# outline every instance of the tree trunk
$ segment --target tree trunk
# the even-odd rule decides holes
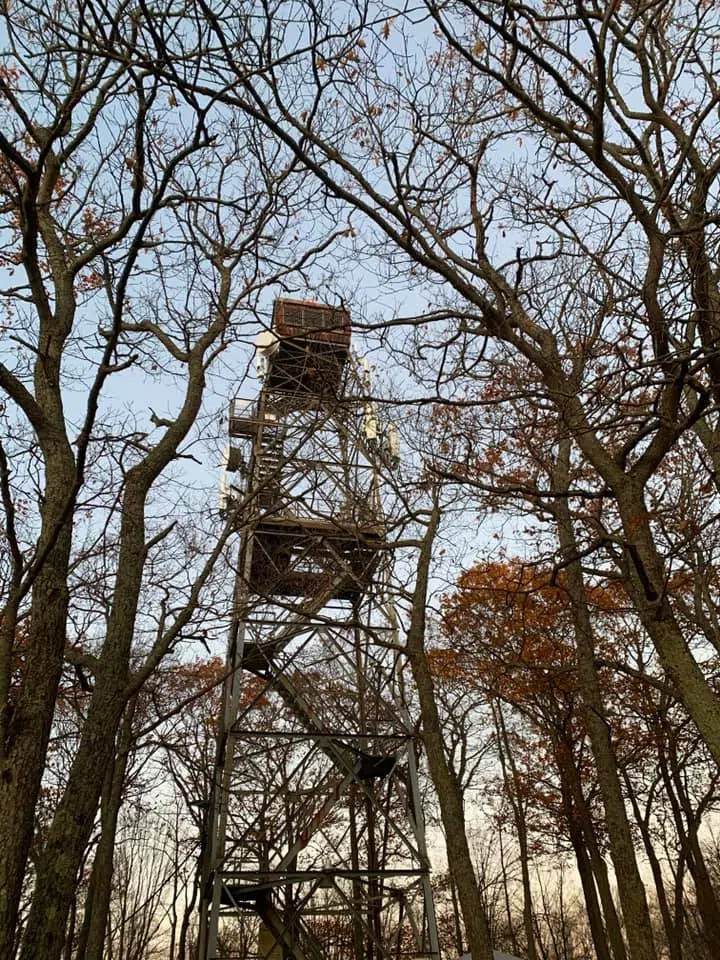
[[[642,816],[637,799],[629,789],[628,793],[638,828],[642,836],[647,858],[653,874],[658,904],[663,923],[669,954],[669,960],[682,960],[681,938],[671,915],[666,889],[662,873],[662,868],[656,853],[647,820]]]
[[[117,752],[109,774],[108,791],[101,804],[101,833],[94,859],[77,953],[77,960],[103,960],[106,929],[112,889],[113,859],[119,813],[122,805],[127,765],[132,738],[132,723],[137,699],[133,698],[126,709],[118,739]]]
[[[128,480],[123,511],[118,569],[107,635],[98,664],[93,695],[79,745],[62,798],[58,806],[37,866],[37,888],[42,894],[33,898],[20,954],[21,960],[55,960],[59,957],[67,913],[74,897],[77,872],[95,820],[106,772],[113,762],[117,731],[126,705],[129,674],[129,658],[144,566],[144,486]]]
[[[510,884],[503,840],[503,829],[499,826],[498,833],[499,861],[500,861],[501,880],[503,895],[503,904],[505,912],[505,920],[513,954],[518,954],[520,948],[518,944],[510,899]],[[524,905],[523,915],[525,916],[525,902]],[[527,868],[527,862],[523,865]],[[532,913],[530,919],[532,923]]]
[[[435,505],[430,524],[422,543],[412,604],[411,618],[407,636],[407,650],[418,694],[429,771],[437,792],[446,839],[449,865],[456,886],[472,960],[494,960],[488,922],[481,904],[467,837],[461,787],[446,755],[442,727],[435,697],[432,677],[425,652],[426,607],[430,564],[434,539],[439,522],[439,508]]]
[[[451,871],[448,871],[449,883],[453,913],[453,928],[455,940],[455,948],[459,957],[465,952],[459,904],[457,894],[457,889]]]
[[[664,563],[652,536],[647,509],[642,492],[630,487],[622,493],[616,490],[625,534],[629,593],[643,625],[654,644],[663,667],[672,681],[679,698],[692,718],[718,765],[720,766],[720,702],[691,652],[673,611],[666,588],[667,576]]]
[[[554,745],[556,762],[560,778],[563,807],[581,881],[590,929],[598,960],[611,960],[610,953],[592,869],[586,846],[584,832],[575,798],[574,777],[570,770],[574,765],[566,744],[557,739]]]
[[[720,700],[690,650],[675,615],[667,593],[667,573],[664,560],[655,543],[643,491],[645,479],[636,469],[635,475],[625,473],[604,448],[588,423],[580,399],[567,389],[567,381],[554,358],[547,357],[541,362],[546,385],[562,416],[570,436],[574,438],[582,453],[612,490],[617,504],[625,538],[626,586],[632,603],[657,652],[664,669],[674,685],[677,694],[711,752],[720,767]]]
[[[0,668],[0,848],[0,957],[12,957],[23,881],[34,830],[34,815],[41,782],[63,660],[69,595],[67,583],[72,536],[72,507],[77,475],[74,453],[67,436],[61,386],[61,369],[64,346],[73,326],[75,311],[73,280],[49,207],[60,173],[57,157],[50,149],[33,175],[26,180],[17,214],[22,236],[22,261],[32,298],[38,332],[33,372],[34,395],[10,375],[5,381],[15,385],[9,390],[35,432],[42,457],[45,478],[41,510],[41,529],[33,562],[37,567],[32,585],[30,617],[20,691],[17,701],[11,705],[8,656],[13,646],[5,651]],[[53,296],[49,296],[45,285],[48,267]]]
[[[515,761],[508,738],[501,707],[499,703],[492,709],[495,716],[501,766],[507,783],[506,760],[512,776],[512,786],[508,783],[519,848],[523,894],[523,922],[527,944],[528,960],[538,960],[534,934],[532,894],[530,881],[527,824],[522,805],[520,781]]]
[[[196,910],[196,906],[199,890],[199,877],[196,873],[193,882],[191,898],[186,902],[181,925],[178,945],[177,960],[187,960],[188,954],[188,942],[191,920]]]
[[[587,803],[583,791],[579,773],[574,763],[570,761],[567,765],[567,774],[577,816],[584,835],[585,844],[602,908],[608,938],[615,960],[626,960],[627,954],[621,926],[610,886],[606,864],[598,846],[595,830]]]
[[[101,704],[87,720],[81,744],[72,767],[69,781],[57,810],[38,864],[37,873],[37,892],[33,899],[20,955],[21,960],[55,960],[61,948],[67,914],[74,897],[78,868],[91,833],[104,779],[103,773],[113,761],[115,732],[121,716],[123,704],[111,701]]]
[[[12,957],[15,946],[15,934],[24,876],[34,831],[34,813],[41,785],[57,690],[62,670],[68,603],[67,578],[71,544],[71,524],[62,518],[62,509],[74,481],[74,465],[69,451],[45,458],[47,475],[43,516],[43,530],[39,543],[39,554],[47,549],[45,559],[33,585],[30,621],[26,640],[22,683],[18,699],[3,718],[3,738],[0,744],[0,918],[0,957]]]
[[[586,599],[584,580],[568,502],[560,497],[554,507],[561,550],[566,564],[566,586],[571,605],[576,640],[578,686],[598,776],[613,861],[628,939],[630,957],[634,960],[655,960],[656,954],[652,928],[645,890],[636,861],[634,845],[623,797],[616,759],[605,714],[596,668],[590,615]],[[555,473],[557,489],[567,491],[569,483],[570,439],[562,439]]]
[[[158,444],[127,473],[121,518],[117,571],[106,638],[97,665],[94,690],[78,749],[37,866],[37,889],[43,893],[34,897],[22,943],[21,960],[59,960],[67,915],[75,894],[75,881],[96,815],[106,770],[113,762],[117,730],[132,690],[130,686],[130,657],[146,556],[145,529],[145,502],[148,490],[173,457],[194,422],[200,407],[205,384],[204,353],[225,327],[225,314],[218,310],[218,315],[193,349],[188,364],[186,391],[183,407]]]
[[[720,943],[720,915],[717,901],[708,870],[697,835],[697,818],[682,783],[678,767],[677,757],[672,742],[673,732],[664,724],[667,736],[670,743],[669,756],[661,747],[659,760],[661,773],[675,822],[678,838],[685,853],[685,858],[696,892],[696,904],[705,940],[709,946]]]

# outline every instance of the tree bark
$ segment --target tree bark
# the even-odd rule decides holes
[[[575,768],[566,744],[556,737],[554,745],[555,758],[559,774],[563,807],[583,891],[590,929],[598,960],[611,960],[607,937],[599,902],[580,814],[576,800],[574,777],[570,768]]]
[[[101,804],[101,833],[94,859],[85,905],[85,911],[77,951],[77,960],[103,960],[106,930],[112,889],[113,858],[119,814],[122,805],[128,759],[132,738],[132,723],[137,699],[133,698],[129,703],[124,715],[118,739],[116,755],[109,773],[107,793]]]
[[[0,918],[0,957],[13,957],[15,934],[26,866],[33,836],[35,808],[40,789],[52,721],[53,707],[62,669],[68,600],[67,579],[71,537],[69,525],[64,524],[35,582],[22,692],[10,716],[0,762]],[[53,526],[53,511],[49,509],[49,527]]]
[[[508,738],[501,706],[497,704],[494,709],[498,739],[500,762],[507,783],[508,779],[506,765],[509,766],[512,778],[512,786],[508,783],[511,795],[511,802],[519,847],[523,896],[523,923],[527,944],[528,960],[538,960],[534,934],[532,892],[530,880],[527,824],[522,805],[520,781],[515,761]]]
[[[673,611],[667,591],[667,576],[663,560],[654,541],[650,527],[647,508],[641,491],[628,484],[626,492],[616,491],[625,533],[629,592],[642,624],[653,641],[663,667],[672,681],[679,698],[692,718],[716,761],[720,767],[720,703],[690,650]]]
[[[407,635],[407,651],[418,693],[425,745],[429,771],[437,792],[446,840],[449,866],[456,886],[472,960],[494,960],[489,927],[480,899],[467,837],[461,787],[445,753],[442,727],[434,692],[433,682],[425,651],[426,604],[432,548],[439,523],[439,507],[435,504],[429,526],[422,543],[412,601],[411,617]]]
[[[682,956],[681,937],[672,918],[660,862],[658,859],[648,825],[647,819],[642,816],[637,799],[631,790],[628,791],[637,826],[640,831],[648,860],[653,876],[658,904],[663,923],[670,960],[683,960]],[[628,778],[625,774],[626,783]]]
[[[584,796],[580,774],[575,764],[570,760],[566,766],[566,774],[577,816],[583,833],[585,844],[602,908],[608,938],[615,960],[626,960],[627,956],[626,948],[618,915],[609,882],[607,867],[598,845],[597,839],[589,808]]]
[[[561,550],[566,564],[566,586],[570,600],[576,639],[578,686],[582,701],[584,715],[595,760],[613,861],[628,939],[630,960],[655,960],[656,954],[650,917],[645,890],[638,868],[630,826],[625,807],[617,764],[606,717],[596,667],[590,614],[587,604],[583,574],[567,499],[559,498],[554,507]],[[570,439],[562,439],[555,473],[557,490],[567,491],[569,486]]]
[[[23,960],[56,960],[64,930],[66,916],[73,899],[78,868],[94,822],[106,771],[113,762],[117,730],[127,701],[128,661],[142,577],[144,537],[144,491],[138,491],[130,481],[126,494],[121,533],[122,542],[111,615],[95,681],[95,687],[78,749],[71,768],[67,784],[57,808],[37,868],[37,888],[42,894],[33,898],[20,955]]]
[[[22,199],[23,264],[28,277],[39,322],[37,358],[34,369],[34,395],[18,384],[16,400],[34,428],[42,455],[45,476],[39,540],[33,562],[36,566],[32,587],[29,625],[23,651],[24,659],[20,692],[15,703],[10,702],[10,675],[5,661],[1,675],[2,713],[0,723],[0,957],[12,957],[15,944],[15,933],[25,870],[33,836],[35,807],[39,793],[63,661],[69,596],[67,582],[72,537],[71,500],[76,481],[76,463],[66,432],[60,383],[62,352],[73,323],[75,306],[70,272],[58,253],[54,230],[45,207],[57,181],[58,171],[48,158],[46,169],[28,180]],[[55,284],[54,310],[46,293],[39,264],[38,245],[43,227]],[[16,636],[4,637],[6,662]],[[3,624],[5,630],[14,635],[16,623]]]

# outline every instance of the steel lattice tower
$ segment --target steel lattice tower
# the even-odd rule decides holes
[[[205,832],[199,954],[201,960],[255,956],[271,960],[325,960],[328,956],[367,960],[440,955],[418,787],[416,735],[406,710],[403,683],[404,658],[397,642],[397,624],[388,589],[392,563],[380,497],[379,467],[391,467],[397,455],[392,429],[379,429],[362,368],[350,353],[350,324],[348,312],[314,303],[280,300],[275,303],[272,329],[257,338],[263,385],[255,402],[232,401],[229,420],[231,443],[226,465],[239,481],[225,492],[225,509],[236,511],[241,536],[213,794]],[[245,945],[228,946],[228,919],[243,922]]]

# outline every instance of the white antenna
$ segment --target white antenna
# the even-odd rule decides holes
[[[385,450],[387,458],[392,469],[394,469],[399,465],[400,459],[400,437],[398,427],[394,422],[389,422],[385,432]]]
[[[363,431],[368,442],[373,445],[377,442],[378,432],[378,426],[375,405],[369,398],[364,405]],[[369,390],[371,383],[371,365],[366,355],[359,358],[362,371],[362,377],[363,385]]]
[[[279,341],[277,336],[271,330],[266,330],[261,332],[257,335],[255,343],[256,349],[256,372],[258,379],[263,380],[267,374],[269,366],[270,358],[276,353],[279,348]]]
[[[371,384],[371,366],[369,360],[364,356],[360,358],[361,365],[363,372],[363,381],[365,386],[369,388]]]
[[[378,426],[375,405],[371,400],[365,403],[364,412],[364,416],[363,429],[367,440],[373,445],[377,440],[378,432]]]

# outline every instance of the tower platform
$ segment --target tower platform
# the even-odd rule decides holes
[[[323,592],[335,580],[338,585],[330,596],[335,599],[351,599],[363,593],[372,579],[379,552],[385,543],[385,531],[381,524],[344,525],[329,519],[267,516],[259,521],[254,531],[254,543],[248,587],[251,594],[311,598]]]

